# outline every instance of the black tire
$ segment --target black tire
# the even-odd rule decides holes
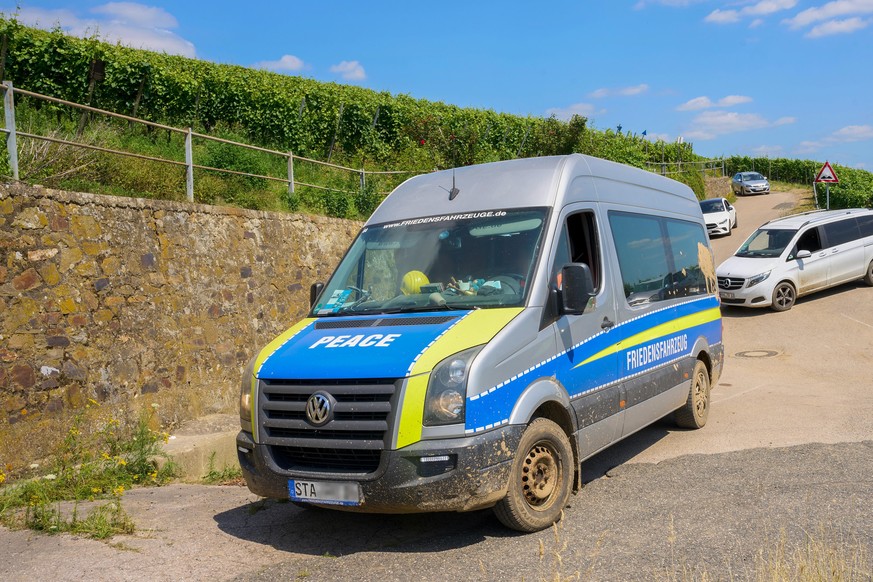
[[[528,426],[523,434],[512,465],[507,494],[494,508],[496,516],[506,527],[523,532],[534,532],[547,528],[560,519],[570,493],[575,469],[573,452],[568,437],[557,424],[547,418],[536,418]]]
[[[871,261],[866,270],[865,276],[863,278],[864,283],[869,286],[873,286],[873,261]]]
[[[771,308],[775,311],[780,312],[786,311],[792,308],[796,300],[796,291],[793,285],[789,282],[783,281],[776,286],[773,291]]]
[[[697,429],[702,428],[707,423],[710,405],[710,394],[711,390],[708,371],[704,363],[698,359],[695,364],[688,396],[685,405],[674,413],[674,419],[677,425],[684,428]]]

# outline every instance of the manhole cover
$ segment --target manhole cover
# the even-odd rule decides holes
[[[768,358],[777,356],[780,352],[769,350],[750,350],[748,351],[743,351],[736,354],[737,357],[750,358]]]

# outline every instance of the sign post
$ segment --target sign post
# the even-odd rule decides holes
[[[817,183],[826,183],[826,209],[830,210],[829,203],[829,187],[830,183],[838,183],[839,181],[829,161],[826,161],[817,174],[814,181]]]

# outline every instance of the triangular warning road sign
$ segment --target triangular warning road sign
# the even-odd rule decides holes
[[[816,176],[815,182],[838,183],[839,181],[836,174],[831,166],[827,160]]]

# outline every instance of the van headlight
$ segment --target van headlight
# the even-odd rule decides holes
[[[748,279],[747,287],[752,287],[762,282],[768,278],[771,272],[770,270],[766,272],[762,273]]]
[[[467,382],[471,363],[483,346],[477,346],[446,358],[435,366],[430,376],[425,401],[425,408],[423,422],[424,426],[434,426],[463,423],[465,419],[465,407]]]
[[[253,390],[252,388],[256,356],[249,361],[244,370],[242,375],[240,388],[239,407],[240,423],[243,431],[252,433],[252,406]]]

